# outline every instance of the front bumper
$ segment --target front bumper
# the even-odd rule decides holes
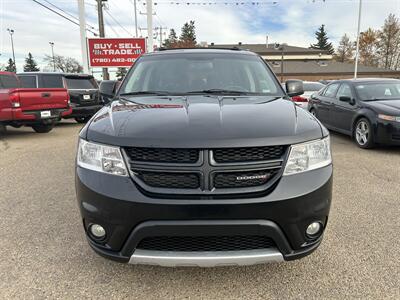
[[[398,122],[386,121],[380,120],[377,124],[375,132],[375,142],[386,145],[400,145],[400,123]]]
[[[331,202],[332,184],[332,166],[300,174],[282,177],[274,190],[267,195],[255,198],[215,199],[193,199],[189,200],[177,199],[150,198],[139,191],[134,182],[128,177],[122,177],[105,174],[77,167],[76,180],[76,191],[85,230],[90,246],[99,254],[118,261],[143,264],[155,264],[167,266],[194,265],[198,266],[245,265],[271,261],[279,261],[296,259],[308,255],[318,247],[322,239],[322,234],[317,240],[309,239],[304,233],[310,222],[319,221],[326,227]],[[244,251],[202,252],[161,252],[137,249],[138,245],[143,238],[155,236],[184,236],[255,235],[253,234],[265,235],[273,239],[276,244],[275,248]],[[94,223],[102,225],[108,234],[103,242],[94,240],[88,232],[89,225]]]

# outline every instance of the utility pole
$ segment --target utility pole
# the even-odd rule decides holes
[[[56,71],[56,67],[54,53],[54,42],[49,42],[50,46],[51,46],[52,56],[53,65],[53,69],[54,73]]]
[[[108,0],[96,0],[97,2],[98,15],[99,31],[100,37],[103,38],[105,37],[104,18],[103,15],[103,2],[105,2]],[[106,68],[102,68],[103,80],[109,80],[109,76],[108,69]]]
[[[358,68],[359,52],[359,48],[360,30],[361,18],[362,4],[362,0],[359,0],[359,4],[358,19],[357,39],[356,52],[355,62],[354,79],[358,78],[357,77]]]
[[[83,67],[84,73],[88,74],[89,72],[88,55],[87,48],[86,31],[85,10],[84,0],[78,0],[79,20],[80,30],[81,44],[81,48]]]
[[[9,28],[6,30],[9,32],[11,41],[12,49],[13,60],[15,72],[17,72],[17,68],[16,64],[15,55],[14,47],[13,38],[14,30]]]
[[[146,0],[147,16],[147,29],[148,33],[147,46],[148,49],[146,50],[149,52],[153,52],[154,48],[153,47],[153,17],[152,4],[152,0]]]
[[[137,0],[134,0],[134,10],[135,26],[135,35],[136,33],[135,37],[138,38],[138,32],[137,17]]]
[[[163,30],[167,30],[169,28],[165,27],[164,28],[161,26],[154,29],[159,30],[160,40],[160,48],[162,47],[163,37],[162,38],[163,34]]]

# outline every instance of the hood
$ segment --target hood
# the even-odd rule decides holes
[[[384,113],[392,115],[400,115],[400,98],[399,100],[395,99],[397,100],[390,100],[370,101],[365,101],[366,105],[375,110],[379,113]]]
[[[84,132],[88,140],[107,144],[123,146],[174,148],[204,148],[282,145],[298,143],[323,137],[322,129],[318,121],[306,111],[298,107],[292,102],[281,98],[261,97],[218,97],[202,95],[183,97],[133,97],[129,101],[122,99],[116,100],[98,112]]]

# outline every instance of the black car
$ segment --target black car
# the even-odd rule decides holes
[[[237,50],[199,49],[181,50],[157,51],[139,58],[123,82],[114,101],[100,110],[80,132],[76,171],[76,192],[85,230],[90,246],[101,255],[123,262],[169,266],[194,266],[243,265],[297,259],[309,254],[319,246],[327,224],[332,192],[332,166],[328,131],[307,111],[296,106],[288,97],[303,93],[301,81],[287,81],[285,92],[264,60],[253,52]],[[111,89],[102,93],[110,94]]]
[[[103,105],[99,92],[98,84],[92,75],[80,74],[54,73],[36,72],[26,72],[17,74],[24,88],[65,88],[68,90],[70,98],[70,104],[72,108],[72,113],[64,118],[73,118],[80,123],[86,123]]]
[[[331,83],[324,89],[317,93],[310,99],[308,109],[314,115],[329,129],[349,135],[353,137],[357,145],[362,148],[371,148],[377,144],[400,145],[400,80],[392,79],[355,79],[351,80],[342,80]]]

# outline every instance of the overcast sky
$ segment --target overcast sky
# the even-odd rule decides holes
[[[325,24],[331,41],[336,45],[341,36],[346,33],[355,39],[357,26],[358,0],[279,0],[273,1],[259,0],[262,4],[255,6],[247,3],[252,1],[242,0],[246,5],[223,5],[224,2],[237,3],[232,0],[212,0],[208,1],[194,0],[153,0],[155,14],[153,25],[176,29],[179,34],[182,24],[190,20],[195,20],[198,42],[205,41],[219,43],[265,43],[267,34],[270,42],[286,43],[291,45],[308,47],[314,40],[314,32],[321,24]],[[73,57],[81,61],[80,48],[79,27],[42,7],[31,0],[0,0],[0,64],[4,64],[11,56],[11,45],[7,27],[15,30],[14,38],[17,66],[20,72],[27,52],[31,52],[43,70],[44,65],[43,56],[51,52],[49,41],[55,42],[55,54]],[[134,34],[134,11],[133,0],[108,0],[107,9],[105,13],[106,35],[110,37],[126,37]],[[363,0],[362,30],[369,27],[380,28],[390,12],[400,17],[400,0]],[[56,5],[72,16],[78,17],[77,0],[37,0],[47,6]],[[87,22],[97,30],[96,0],[85,0]],[[138,0],[138,21],[140,27],[146,28],[146,17],[139,12],[145,12],[144,0]],[[203,3],[214,2],[221,3],[217,5],[186,5],[187,2]],[[183,3],[180,5],[171,4],[171,1]],[[147,32],[143,30],[141,35],[146,36]],[[89,33],[88,37],[94,36]]]

